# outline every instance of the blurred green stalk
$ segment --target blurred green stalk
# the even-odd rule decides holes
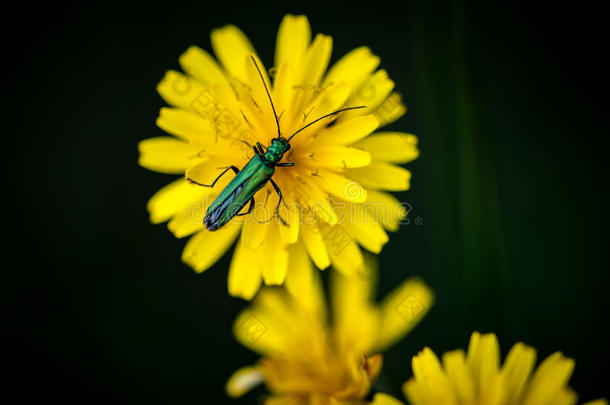
[[[420,144],[429,186],[427,211],[431,221],[431,241],[434,282],[440,296],[436,310],[444,312],[440,317],[453,320],[446,332],[464,342],[473,330],[500,332],[511,338],[513,312],[508,297],[510,287],[503,221],[491,122],[487,101],[488,93],[479,69],[481,56],[469,38],[463,0],[449,2],[446,9],[423,2],[412,7],[411,17],[413,52],[418,99],[410,103],[420,119]]]

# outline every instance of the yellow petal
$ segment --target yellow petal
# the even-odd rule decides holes
[[[371,163],[371,155],[367,152],[356,148],[340,146],[335,146],[321,147],[314,142],[310,150],[304,152],[316,166],[340,169],[349,168],[354,168],[366,166]]]
[[[556,393],[556,395],[552,398],[550,403],[554,405],[576,405],[578,397],[578,395],[571,389],[567,387]]]
[[[363,46],[355,49],[345,55],[331,67],[323,83],[323,87],[333,83],[339,83],[344,82],[354,89],[361,85],[368,76],[373,72],[380,62],[380,58],[373,54],[368,47]]]
[[[339,118],[340,121],[347,120],[357,116],[373,113],[388,97],[394,87],[394,82],[388,76],[386,70],[379,70],[367,78],[351,95],[347,102],[348,105],[359,105],[366,106],[366,108],[357,110],[348,111]]]
[[[173,106],[191,110],[197,113],[203,117],[211,117],[217,108],[217,102],[214,96],[202,83],[195,79],[173,70],[169,70],[157,86],[157,90],[164,100],[169,104]]]
[[[350,92],[350,87],[342,82],[325,88],[304,110],[305,112],[301,118],[301,125],[305,126],[326,115],[335,112],[343,106]],[[331,116],[312,125],[295,135],[295,139],[301,140],[308,139],[311,135],[316,133],[322,128],[328,125],[337,116]]]
[[[428,400],[425,403],[431,404],[458,405],[457,399],[451,385],[449,379],[442,369],[440,362],[432,350],[426,347],[416,356],[412,360],[413,373],[417,384],[421,386],[419,394],[423,396]],[[407,390],[407,394],[411,393]]]
[[[367,192],[367,196],[366,209],[370,209],[373,213],[373,216],[375,223],[383,225],[384,228],[390,231],[397,231],[399,227],[411,208],[410,204],[402,203],[390,194],[370,189]]]
[[[269,78],[263,64],[256,54],[250,54],[250,58],[254,58],[256,65],[251,60],[246,66],[246,75],[248,82],[248,86],[244,88],[245,94],[250,96],[242,98],[242,103],[247,105],[249,111],[247,115],[251,128],[256,132],[266,133],[267,137],[273,136],[277,136],[277,125],[273,108],[276,104],[275,99],[272,107],[269,97],[271,94],[271,86]],[[275,111],[279,119],[280,112]]]
[[[478,396],[482,402],[492,404],[500,404],[503,396],[501,378],[499,368],[500,358],[498,341],[494,334],[483,334],[473,333],[469,347],[467,363],[472,375],[475,380],[478,387]]]
[[[469,370],[466,364],[465,353],[461,350],[448,352],[443,355],[443,363],[446,373],[451,381],[453,389],[457,396],[461,404],[471,404],[476,403],[475,385]]]
[[[217,57],[231,75],[243,81],[246,79],[246,64],[249,60],[249,54],[255,52],[254,48],[244,33],[240,29],[233,25],[227,25],[221,28],[213,30],[211,34],[211,38],[212,46]]]
[[[402,101],[402,97],[398,92],[394,92],[384,100],[377,108],[374,112],[374,114],[378,119],[380,123],[380,127],[387,125],[395,121],[399,118],[406,113],[407,109]]]
[[[237,244],[231,263],[228,276],[228,290],[230,295],[240,297],[249,300],[256,294],[261,284],[261,269],[259,257],[256,250],[248,249],[241,244]]]
[[[318,329],[325,330],[327,326],[325,322],[327,318],[327,305],[325,297],[326,292],[319,273],[312,265],[308,257],[310,273],[309,277],[302,272],[300,276],[294,275],[287,275],[286,283],[288,288],[293,289],[290,293],[294,300],[308,317],[312,317],[319,321]],[[296,277],[304,290],[298,289]],[[292,287],[288,287],[290,282]],[[312,281],[307,282],[308,278]],[[292,269],[292,263],[289,268]],[[291,277],[291,281],[287,280]],[[303,244],[302,248],[305,249]]]
[[[374,397],[372,402],[371,405],[402,405],[404,404],[400,401],[386,394],[382,393],[377,393]]]
[[[342,107],[345,103],[350,91],[350,87],[344,83],[337,83],[324,88],[317,98],[312,103],[311,108],[307,108],[307,118],[306,122],[310,122],[320,117],[331,113]],[[324,120],[319,122],[324,123]]]
[[[536,359],[536,351],[532,348],[521,343],[517,343],[512,348],[508,354],[502,368],[502,374],[506,387],[511,387],[506,392],[506,405],[519,405],[522,393],[526,384],[535,365]]]
[[[236,176],[232,170],[226,171],[227,167],[223,166],[223,162],[216,160],[210,160],[195,165],[189,168],[185,172],[185,178],[204,185],[211,186],[217,178],[218,180],[210,192],[217,194]],[[199,187],[210,189],[210,187],[205,187],[201,186]]]
[[[364,271],[364,259],[361,250],[343,226],[339,225],[331,225],[325,224],[320,230],[321,235],[332,263],[336,269],[346,275],[350,276]]]
[[[300,215],[297,203],[293,202],[287,202],[279,207],[279,215],[286,223],[279,227],[280,234],[282,243],[285,245],[296,243],[298,240],[300,224]]]
[[[216,123],[210,118],[205,118],[193,111],[180,108],[162,108],[157,121],[157,126],[167,132],[189,142],[194,150],[203,157],[221,158],[234,162],[242,159],[243,155],[241,149],[241,144],[237,145],[230,140],[219,135],[216,130]]]
[[[469,363],[475,377],[479,379],[484,376],[482,374],[489,370],[495,370],[499,369],[500,358],[499,351],[499,346],[497,338],[494,334],[490,333],[491,334],[479,334],[478,338],[475,341],[472,351],[474,355],[469,357]],[[469,349],[469,354],[471,353],[471,349]]]
[[[296,243],[289,248],[289,261],[288,270],[286,278],[286,286],[288,291],[295,297],[302,298],[306,300],[310,297],[312,286],[314,269],[303,244],[301,243]]]
[[[375,284],[375,277],[344,276],[338,272],[333,272],[331,285],[334,332],[334,337],[342,350],[347,350],[356,353],[370,353],[376,340],[380,321],[379,312],[371,302],[372,290]]]
[[[245,216],[244,226],[241,235],[241,243],[246,247],[250,249],[257,249],[263,244],[269,225],[264,218],[268,218],[270,211],[268,205],[263,205],[262,202],[257,202],[251,214]]]
[[[362,168],[356,168],[348,170],[350,177],[364,186],[369,188],[393,191],[400,191],[407,190],[410,185],[411,172],[401,167],[382,162],[373,162],[369,165]]]
[[[262,321],[262,315],[251,309],[247,309],[238,315],[233,326],[233,331],[236,339],[244,346],[256,352],[263,354],[277,348],[286,343],[283,338],[285,336],[275,330],[269,330],[269,320]]]
[[[205,271],[215,263],[229,248],[235,240],[240,229],[241,225],[232,221],[221,228],[213,232],[206,230],[201,231],[189,239],[184,249],[182,256],[182,260],[193,268],[198,273]]]
[[[208,86],[218,82],[225,82],[227,81],[221,69],[212,56],[204,50],[196,46],[191,46],[179,58],[179,62],[184,71],[198,80],[202,83]]]
[[[283,284],[286,276],[288,263],[288,249],[281,243],[281,239],[277,227],[282,225],[269,224],[264,246],[263,247],[263,255],[264,259],[262,263],[262,272],[264,283],[267,285],[279,285]]]
[[[296,73],[296,83],[302,86],[318,86],[322,77],[326,71],[329,63],[332,51],[332,37],[321,34],[318,34],[307,51]]]
[[[172,137],[154,137],[141,141],[138,145],[140,155],[138,163],[147,169],[163,173],[174,174],[181,174],[189,167],[195,164],[203,159],[198,155],[198,151],[186,142]]]
[[[204,188],[189,183],[181,178],[167,185],[158,191],[148,202],[147,207],[150,214],[150,219],[152,223],[160,223],[166,221],[179,211],[192,204],[198,203],[209,191]],[[193,209],[197,208],[195,205]]]
[[[320,182],[313,174],[306,177],[296,176],[293,186],[288,192],[291,198],[299,203],[301,211],[305,217],[304,222],[314,226],[319,220],[329,224],[337,224],[337,217],[329,200],[329,196],[318,186]]]
[[[265,405],[305,405],[300,397],[296,397],[290,394],[278,394],[266,398],[264,404]],[[327,405],[326,401],[325,403],[326,398],[320,399],[319,397],[322,395],[313,393],[312,395],[313,397],[309,403],[313,405]]]
[[[588,403],[582,404],[585,405],[608,405],[608,402],[604,399],[597,399],[597,400],[586,402]]]
[[[413,378],[404,383],[402,387],[403,392],[405,396],[408,400],[410,405],[430,405],[435,403],[429,397],[428,391],[424,385],[419,383],[418,381]]]
[[[234,372],[227,382],[225,389],[228,396],[232,398],[239,398],[255,387],[264,382],[264,378],[257,366],[250,366],[248,367],[244,367]]]
[[[235,141],[224,136],[232,121],[231,117],[226,109],[222,109],[218,106],[214,106],[217,110],[218,116],[214,116],[214,111],[207,115],[202,115],[195,111],[181,108],[162,108],[156,123],[160,128],[169,133],[188,141],[194,149],[202,156],[219,157],[232,161],[242,158],[241,148],[242,144],[238,144]]]
[[[414,135],[396,132],[386,132],[382,133],[377,133],[362,140],[355,144],[354,147],[360,148],[370,153],[373,160],[381,160],[390,163],[395,163],[399,164],[409,162],[415,159],[419,156],[419,152],[417,148],[417,139]]]
[[[254,139],[254,142],[258,141],[255,136],[255,132],[250,130],[244,118],[244,111],[241,106],[236,97],[235,90],[229,85],[222,83],[217,83],[211,87],[211,91],[219,104],[219,111],[214,119],[214,127],[219,138],[236,139]],[[248,132],[244,137],[244,131]]]
[[[279,66],[284,63],[290,63],[297,67],[303,58],[311,40],[311,33],[309,23],[307,17],[303,15],[298,16],[286,15],[283,19],[280,25],[277,37],[275,60],[275,67]]]
[[[434,295],[431,289],[421,280],[416,278],[412,278],[407,280],[389,294],[384,299],[381,304],[381,321],[379,333],[379,339],[374,350],[381,352],[401,338],[416,326],[420,322],[430,309],[434,301]]]
[[[160,114],[156,122],[157,126],[169,133],[188,141],[192,138],[215,137],[215,131],[211,124],[211,121],[190,110],[179,108],[164,108],[160,109]]]
[[[361,184],[349,179],[342,175],[328,170],[319,170],[317,175],[313,177],[316,185],[332,195],[348,202],[361,203],[365,203],[367,196],[367,191]]]
[[[321,131],[320,133],[316,135],[315,142],[322,145],[335,144],[349,144],[354,143],[372,133],[379,125],[378,119],[373,115],[366,115],[341,122]]]
[[[344,211],[347,220],[342,224],[351,236],[358,241],[358,243],[366,249],[374,253],[380,253],[384,245],[388,242],[389,238],[385,232],[381,224],[377,223],[376,214],[367,204],[348,204]]]
[[[297,317],[298,313],[291,311],[290,296],[282,290],[276,289],[262,289],[251,306],[239,314],[233,326],[234,335],[239,342],[253,351],[263,354],[269,354],[281,352],[288,348],[293,347],[293,340],[297,332],[294,328],[304,319]]]
[[[277,69],[274,80],[272,93],[278,115],[282,117],[280,124],[283,136],[288,137],[287,131],[292,130],[292,127],[286,127],[286,121],[287,117],[293,117],[293,109],[296,109],[294,97],[294,74],[293,65],[289,64],[281,64]]]
[[[479,376],[480,372],[480,365],[482,361],[480,348],[481,344],[481,334],[476,331],[472,333],[469,343],[468,350],[467,363],[473,377],[478,381]]]
[[[183,238],[203,229],[203,219],[207,206],[201,206],[199,201],[191,204],[184,209],[176,213],[172,219],[168,224],[168,229],[178,238]],[[201,200],[205,203],[204,199]]]
[[[307,251],[313,261],[319,269],[326,269],[330,264],[330,259],[325,245],[322,236],[316,223],[310,223],[309,218],[305,218],[303,226],[300,227],[301,231],[300,233]]]
[[[574,368],[574,360],[567,358],[560,352],[555,352],[544,360],[538,367],[530,381],[523,405],[532,405],[552,403],[552,401],[566,386],[570,378]]]

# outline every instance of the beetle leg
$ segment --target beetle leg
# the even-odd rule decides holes
[[[267,193],[266,198],[264,204],[265,208],[266,207],[268,202],[269,196],[271,193],[271,191],[267,190]],[[272,217],[268,219],[263,221],[255,221],[256,223],[261,224],[265,224],[270,222],[272,218]]]
[[[288,224],[281,216],[279,213],[279,207],[283,200],[283,195],[279,187],[273,180],[274,179],[270,179],[270,181],[275,190],[279,197],[279,200],[277,205],[276,206],[275,211],[275,215],[277,215],[282,223],[287,226]]]
[[[295,165],[295,163],[293,162],[287,162],[283,163],[280,163],[276,164],[276,167],[291,167]]]
[[[197,182],[187,177],[186,180],[194,184],[205,187],[213,187],[216,183],[227,171],[231,169],[233,170],[235,174],[239,174],[239,170],[236,166],[232,165],[233,166],[226,167],[224,171],[215,179],[211,185],[208,185]]]
[[[255,202],[254,198],[253,196],[250,200],[250,204],[247,212],[246,213],[242,213],[235,215],[238,216],[242,216],[250,214],[252,212]]]
[[[257,142],[256,145],[257,149],[258,147],[259,153],[260,155],[261,153],[261,155],[265,153],[265,151],[263,147],[260,143],[261,142]]]

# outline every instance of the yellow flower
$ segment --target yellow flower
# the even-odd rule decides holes
[[[227,393],[233,397],[239,397],[255,386],[264,382],[272,394],[265,404],[365,404],[365,398],[381,369],[382,357],[379,353],[398,340],[419,323],[432,305],[433,293],[420,279],[409,279],[392,292],[379,305],[373,302],[373,280],[356,277],[345,277],[334,271],[330,291],[332,313],[328,315],[323,290],[316,275],[303,294],[293,295],[280,288],[265,288],[257,295],[252,305],[238,316],[234,325],[235,336],[243,345],[264,356],[257,364],[237,371],[227,383]]]
[[[442,358],[442,364],[430,348],[426,348],[413,358],[412,363],[414,377],[404,384],[403,389],[410,405],[572,405],[577,403],[577,396],[567,385],[574,367],[574,361],[557,352],[548,357],[534,370],[536,359],[536,350],[522,343],[518,343],[512,347],[501,367],[500,364],[500,350],[495,334],[480,334],[476,332],[472,335],[467,355],[461,350],[445,353]],[[608,405],[605,400],[589,401],[586,405]],[[391,402],[381,402],[377,405],[390,405]]]
[[[269,285],[288,283],[288,288],[297,288],[312,269],[310,260],[321,270],[331,265],[347,275],[363,269],[362,248],[378,254],[388,239],[387,231],[396,231],[406,214],[406,208],[387,192],[409,189],[410,172],[397,165],[411,161],[418,156],[415,136],[398,132],[372,132],[404,115],[406,109],[386,72],[377,68],[381,60],[366,47],[357,48],[345,55],[327,71],[332,49],[332,38],[319,33],[312,42],[307,17],[287,15],[283,20],[278,33],[272,85],[252,45],[242,31],[231,24],[211,32],[211,41],[217,60],[201,48],[191,47],[178,59],[186,74],[169,70],[158,86],[158,92],[172,108],[162,108],[156,124],[171,135],[146,139],[139,144],[141,166],[152,170],[170,174],[182,174],[198,183],[211,184],[226,167],[233,165],[241,169],[254,154],[251,146],[259,142],[266,148],[277,134],[275,118],[261,78],[252,57],[260,67],[277,111],[282,136],[287,137],[314,119],[348,106],[367,106],[327,118],[297,134],[282,162],[295,162],[294,167],[277,168],[272,178],[283,192],[285,205],[280,206],[280,216],[288,225],[283,224],[274,213],[279,198],[269,183],[255,195],[256,205],[251,215],[237,217],[214,233],[203,228],[202,221],[207,208],[233,177],[232,171],[223,176],[213,188],[196,186],[181,178],[158,191],[148,203],[151,221],[158,224],[169,220],[168,227],[177,238],[191,236],[181,258],[198,272],[208,269],[239,239],[229,272],[228,286],[230,294],[251,299],[262,283]]]

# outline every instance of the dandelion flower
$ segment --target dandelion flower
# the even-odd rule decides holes
[[[265,404],[346,404],[354,405],[367,403],[366,397],[382,366],[381,352],[398,340],[419,323],[432,305],[433,295],[429,288],[419,279],[407,280],[390,294],[378,305],[371,300],[373,281],[357,277],[345,277],[334,271],[330,290],[332,314],[328,314],[319,278],[315,277],[306,294],[293,295],[280,288],[264,288],[257,296],[251,305],[238,316],[234,325],[235,336],[243,345],[264,356],[257,364],[239,370],[227,381],[227,393],[233,397],[238,397],[263,382],[271,393]],[[376,395],[375,404],[392,398]],[[327,320],[330,316],[333,320],[331,325]]]
[[[414,135],[397,132],[373,132],[401,117],[407,111],[385,70],[377,69],[381,59],[364,46],[349,52],[328,69],[332,46],[332,37],[319,34],[312,40],[307,17],[287,15],[279,26],[272,83],[265,68],[245,34],[232,24],[212,31],[211,40],[216,59],[199,47],[191,47],[178,59],[184,72],[168,71],[158,86],[158,92],[171,107],[161,109],[156,124],[170,135],[146,139],[139,144],[141,166],[161,173],[185,175],[157,192],[148,203],[151,221],[156,224],[168,221],[168,228],[178,238],[189,237],[181,258],[198,273],[207,270],[238,240],[229,271],[228,286],[230,294],[250,300],[262,284],[273,285],[288,283],[289,288],[298,287],[313,269],[310,260],[321,270],[331,265],[346,275],[363,270],[362,248],[377,254],[388,240],[387,231],[396,231],[406,214],[406,208],[387,191],[408,190],[411,172],[397,165],[409,162],[419,156]],[[257,203],[251,214],[239,217],[214,232],[207,230],[202,223],[206,210],[234,175],[229,171],[211,188],[198,186],[185,180],[210,185],[226,167],[243,168],[253,154],[252,146],[259,142],[267,148],[277,133],[276,120],[263,83],[269,88],[283,138],[288,136],[317,118],[346,107],[366,106],[324,119],[302,131],[291,140],[291,148],[282,161],[295,166],[277,168],[272,178],[282,191],[285,204],[280,205],[280,221],[274,210],[280,199],[270,183],[253,196]]]
[[[445,353],[440,361],[430,348],[426,348],[413,358],[412,363],[414,377],[404,384],[403,389],[410,405],[480,405],[573,405],[577,403],[577,395],[567,385],[574,368],[574,361],[557,352],[547,357],[535,370],[536,350],[522,343],[518,343],[512,347],[501,367],[498,340],[494,334],[480,334],[476,332],[471,337],[468,353],[459,350]],[[608,405],[605,400],[589,401],[586,405]]]

